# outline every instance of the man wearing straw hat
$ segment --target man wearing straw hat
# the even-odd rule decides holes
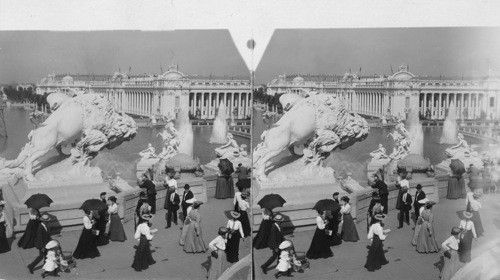
[[[284,237],[280,225],[284,219],[281,214],[276,214],[273,220],[275,222],[271,227],[270,233],[268,239],[268,246],[272,251],[272,255],[261,267],[263,274],[267,274],[268,267],[275,261],[278,260],[279,254],[279,245],[284,241]]]
[[[34,269],[37,264],[44,260],[45,256],[45,247],[47,243],[51,240],[51,238],[49,234],[47,224],[50,220],[50,218],[47,214],[43,214],[40,218],[40,224],[39,224],[36,232],[35,241],[35,247],[39,250],[39,254],[34,261],[27,266],[29,270],[29,271],[32,275]]]

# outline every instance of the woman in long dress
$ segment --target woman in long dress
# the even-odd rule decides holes
[[[416,246],[416,250],[420,253],[431,253],[439,251],[439,246],[435,239],[435,233],[433,223],[433,219],[434,217],[431,211],[433,204],[431,203],[426,203],[425,210],[420,214],[422,222],[418,236]]]
[[[228,220],[227,225],[228,233],[226,251],[227,261],[230,263],[236,263],[239,259],[239,247],[240,239],[244,238],[244,234],[242,225],[238,218],[240,218],[241,214],[235,211],[231,211],[230,214],[232,218],[231,220]]]
[[[216,280],[220,277],[223,272],[225,262],[226,258],[226,254],[225,253],[227,240],[226,239],[226,234],[228,233],[228,229],[224,227],[220,227],[218,232],[218,236],[210,242],[208,246],[212,252],[210,258],[211,262],[210,263],[210,267],[207,276],[208,280]]]
[[[2,253],[9,252],[11,249],[8,240],[6,236],[6,220],[4,210],[5,205],[5,201],[0,201],[0,253]]]
[[[107,201],[110,201],[110,205],[108,209],[108,213],[110,214],[110,223],[108,236],[111,241],[118,241],[122,242],[126,240],[126,235],[120,218],[118,214],[118,205],[116,202],[117,200],[115,196],[110,196]]]
[[[244,235],[241,236],[243,237],[251,236],[251,227],[247,211],[248,210],[250,206],[246,199],[248,195],[249,194],[243,193],[241,195],[241,199],[238,204],[239,208],[239,212],[240,216],[239,221],[241,222],[244,234]]]
[[[188,253],[200,253],[206,251],[206,247],[204,243],[203,238],[201,227],[201,217],[199,212],[199,208],[202,203],[197,201],[193,203],[193,209],[189,212],[188,216],[191,222],[187,226],[186,236],[185,239],[185,243],[183,247],[184,251]]]
[[[450,258],[446,257],[446,252],[444,259],[444,265],[440,275],[441,280],[450,280],[461,267],[458,254],[459,242],[459,235],[461,231],[458,227],[453,227],[451,232],[451,236],[446,240],[442,244],[442,248],[444,251],[449,253]]]
[[[464,219],[460,221],[459,227],[462,231],[461,233],[461,237],[458,250],[460,263],[467,263],[471,261],[471,250],[473,238],[477,238],[474,223],[470,220],[473,216],[472,212],[464,211],[463,213]]]
[[[29,220],[28,222],[25,230],[22,237],[19,239],[18,244],[19,248],[27,249],[35,247],[35,238],[38,226],[40,222],[39,219],[39,214],[38,210],[33,208],[29,208]]]
[[[422,214],[423,212],[426,208],[426,204],[429,203],[434,203],[425,198],[423,199],[418,201],[419,204],[423,204],[422,205],[419,210],[419,216],[416,222],[414,232],[411,243],[414,246],[416,246],[421,227],[423,223]]]
[[[192,204],[187,208],[186,213],[186,217],[183,222],[183,225],[181,230],[181,234],[180,238],[179,243],[180,246],[184,246],[189,226],[190,222],[191,224],[191,219],[189,215],[189,214],[193,208],[193,206],[196,201],[196,199],[194,198],[189,200],[185,201],[190,204]]]
[[[330,211],[324,211],[321,214],[318,210],[318,215],[316,219],[317,228],[316,229],[309,248],[305,256],[309,259],[328,258],[333,256],[333,253],[329,245],[329,241],[328,237],[329,237],[325,231],[325,227],[328,222],[327,217]]]
[[[390,230],[384,230],[380,222],[385,218],[385,214],[378,214],[374,216],[374,222],[371,226],[367,236],[368,239],[371,240],[371,245],[368,252],[367,260],[364,266],[368,271],[374,271],[380,269],[384,265],[389,263],[385,256],[383,248],[383,242],[386,238],[386,236]]]
[[[463,176],[458,174],[454,174],[449,176],[448,185],[446,198],[449,199],[454,199],[465,198],[466,196],[465,181]]]
[[[233,198],[235,193],[234,190],[234,182],[232,177],[232,173],[234,172],[232,165],[226,164],[219,162],[218,167],[220,173],[216,182],[216,191],[215,198],[220,199]],[[228,159],[223,159],[226,160]]]
[[[477,200],[482,196],[481,191],[477,189],[472,192],[467,193],[466,202],[466,210],[472,213],[473,215],[471,219],[471,220],[474,224],[475,229],[477,236],[478,237],[482,236],[484,232],[480,215],[479,211],[482,207],[482,204]]]
[[[266,248],[268,247],[267,242],[270,234],[272,223],[272,219],[273,215],[272,211],[266,208],[264,208],[262,214],[262,220],[257,233],[254,238],[252,243],[254,248],[257,249],[261,249]]]
[[[141,271],[147,269],[151,265],[155,263],[152,254],[150,247],[150,242],[153,238],[153,234],[157,231],[155,230],[151,230],[148,223],[152,218],[152,214],[143,214],[140,220],[135,233],[134,238],[139,240],[139,244],[137,247],[134,257],[133,263],[131,267],[137,271]]]
[[[359,241],[359,236],[354,222],[351,214],[350,213],[351,209],[349,201],[349,197],[345,196],[344,195],[341,199],[341,204],[342,204],[340,212],[342,215],[342,219],[343,223],[342,228],[341,235],[344,241],[355,242]]]
[[[94,235],[92,227],[95,223],[94,217],[96,212],[92,211],[86,214],[83,218],[83,222],[84,226],[77,245],[76,249],[74,250],[73,257],[77,259],[94,258],[100,256],[100,253],[97,247],[96,242],[96,235]]]

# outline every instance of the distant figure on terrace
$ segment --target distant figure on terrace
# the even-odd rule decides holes
[[[370,153],[370,156],[375,159],[380,159],[389,157],[386,154],[386,150],[381,143],[380,145],[379,143],[379,148],[376,150]]]
[[[151,143],[149,143],[147,148],[139,153],[139,154],[143,160],[144,159],[155,158],[156,156],[155,152],[155,148],[153,147]]]

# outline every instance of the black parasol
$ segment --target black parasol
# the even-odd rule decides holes
[[[83,203],[79,209],[81,209],[86,212],[88,212],[94,210],[100,212],[106,209],[107,207],[106,203],[99,199],[88,199]]]
[[[278,194],[268,194],[264,196],[257,204],[261,206],[261,208],[266,208],[270,210],[274,210],[273,209],[278,207],[282,207],[285,202],[287,201]]]
[[[38,210],[41,208],[45,207],[49,207],[52,202],[53,204],[53,201],[48,195],[39,193],[31,196],[26,200],[25,204],[30,208],[32,208]]]
[[[325,211],[329,211],[333,213],[338,212],[340,209],[340,205],[337,203],[332,199],[324,199],[318,201],[313,208],[315,210],[316,210],[321,213]]]
[[[462,176],[466,171],[464,163],[461,160],[457,159],[451,159],[451,162],[449,166],[452,171],[453,174],[455,175]]]

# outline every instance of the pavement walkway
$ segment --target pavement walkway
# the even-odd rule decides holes
[[[131,266],[135,251],[133,247],[139,243],[133,238],[134,232],[134,221],[123,224],[128,238],[125,242],[111,242],[107,245],[98,247],[101,253],[100,257],[92,259],[77,260],[77,268],[70,273],[60,273],[60,279],[188,279],[205,279],[209,265],[209,252],[194,254],[184,252],[182,247],[178,243],[180,235],[180,227],[174,225],[166,230],[165,210],[161,209],[156,214],[152,221],[152,228],[159,229],[152,242],[153,257],[157,262],[146,270],[141,272],[136,272]],[[0,279],[41,279],[42,268],[40,263],[34,274],[30,274],[26,266],[36,258],[38,252],[35,248],[23,250],[17,247],[17,240],[22,236],[18,234],[13,242],[11,251],[0,255]],[[217,231],[220,226],[226,226],[227,220],[227,212],[233,208],[232,199],[218,200],[211,198],[208,203],[202,205],[200,211],[202,220],[201,224],[204,241],[208,249],[208,243],[217,236]],[[63,251],[73,251],[78,241],[81,230],[61,232],[61,236],[51,236],[55,239],[59,240]],[[244,242],[240,242],[240,259],[249,254],[251,250],[250,238],[245,238]],[[239,272],[238,275],[249,274],[249,268],[247,273]],[[47,280],[53,276],[47,276]]]
[[[443,252],[424,254],[419,254],[411,243],[414,225],[412,221],[408,227],[405,223],[403,229],[397,229],[397,210],[390,211],[384,222],[384,229],[392,229],[384,243],[384,247],[389,264],[374,272],[367,271],[364,266],[368,252],[367,246],[368,242],[366,235],[366,221],[359,223],[357,227],[361,240],[355,243],[345,242],[338,246],[331,247],[335,256],[327,259],[310,260],[310,268],[303,273],[293,273],[294,279],[340,279],[344,280],[375,279],[435,280],[439,278],[440,271],[443,265]],[[485,232],[484,236],[473,242],[472,259],[492,249],[500,239],[500,193],[482,196],[483,209],[481,211],[481,216]],[[433,206],[436,240],[439,245],[450,236],[451,228],[459,225],[460,219],[459,213],[465,209],[465,199],[453,200],[441,199],[439,204]],[[255,274],[255,279],[274,279],[274,275],[277,271],[274,264],[265,276],[260,267],[271,255],[270,249],[254,250]],[[285,237],[294,243],[297,252],[305,254],[309,247],[314,231],[303,231]]]

